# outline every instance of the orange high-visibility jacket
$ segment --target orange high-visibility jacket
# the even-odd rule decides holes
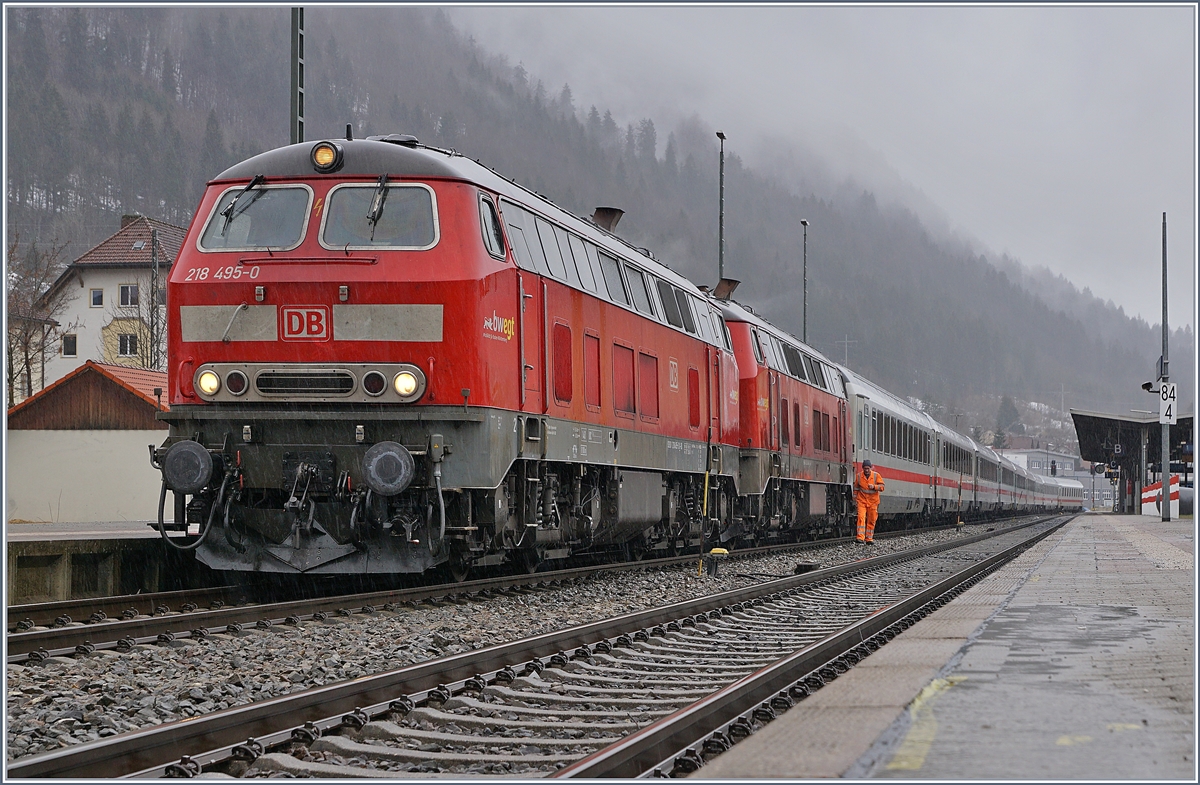
[[[880,499],[880,494],[885,488],[885,482],[881,475],[872,469],[869,474],[861,471],[857,473],[855,484],[855,498],[858,503],[872,507],[878,506]]]

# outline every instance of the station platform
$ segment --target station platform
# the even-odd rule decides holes
[[[87,597],[162,591],[212,583],[212,579],[190,559],[168,549],[156,527],[142,521],[72,523],[6,523],[4,531],[7,555],[6,579],[8,602],[14,604],[80,599]],[[167,532],[172,539],[185,536],[179,532]]]
[[[1148,517],[1085,513],[896,638],[860,664],[690,776],[701,779],[822,778],[952,780],[1196,780],[1194,519],[1164,522]]]
[[[161,536],[156,527],[156,522],[146,521],[114,521],[103,522],[8,523],[5,531],[7,542],[69,541],[102,539],[157,539]],[[183,536],[182,532],[168,532],[168,536]]]

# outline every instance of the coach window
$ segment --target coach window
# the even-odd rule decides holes
[[[585,405],[591,409],[598,410],[601,404],[600,361],[600,340],[597,334],[585,332],[583,343],[584,366]]]
[[[566,271],[552,226],[546,221],[539,217],[535,217],[535,222],[540,239],[541,249],[551,276],[561,281],[566,281]]]
[[[634,361],[634,352],[632,348],[614,343],[613,348],[613,367],[614,409],[619,413],[630,415],[636,413],[636,395]]]
[[[660,296],[666,318],[669,324],[679,329],[683,329],[683,323],[678,304],[676,300],[672,286],[668,282],[656,278],[655,283]]]
[[[628,307],[630,303],[621,275],[620,266],[616,260],[604,253],[600,253],[599,258],[602,274],[612,300]]]
[[[554,389],[555,399],[562,404],[569,404],[572,399],[573,375],[571,333],[570,327],[563,323],[555,323],[553,331]]]
[[[586,251],[584,241],[572,234],[567,234],[570,251],[573,257],[580,283],[583,289],[593,293],[597,291],[596,283],[594,278],[592,266]]]
[[[650,300],[644,273],[640,270],[626,264],[626,275],[634,304],[638,311],[653,318],[655,313]]]
[[[504,239],[496,209],[490,198],[481,194],[480,199],[481,228],[485,244],[490,255],[499,259],[504,259],[505,255]]]
[[[697,333],[696,322],[689,303],[688,296],[681,289],[673,288],[677,304],[679,308],[681,317],[683,321],[685,330],[693,335]]]

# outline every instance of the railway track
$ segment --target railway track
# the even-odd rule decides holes
[[[453,584],[441,584],[354,594],[339,594],[279,602],[249,603],[242,589],[231,587],[9,607],[9,620],[20,618],[6,638],[6,663],[16,664],[101,651],[119,651],[142,645],[188,640],[225,632],[236,634],[244,627],[269,628],[275,625],[320,621],[327,615],[353,615],[429,601],[457,602],[461,598],[528,588],[553,588],[603,572],[666,567],[697,562],[697,554],[618,564],[605,564],[530,574],[501,576]],[[742,549],[731,554],[734,562],[761,554],[797,551],[847,542],[849,538]],[[880,540],[912,533],[900,531],[880,535]]]
[[[208,588],[68,600],[51,602],[11,605],[7,607],[8,633],[29,632],[37,627],[53,628],[79,624],[92,624],[172,612],[170,610],[207,608],[212,609],[246,602],[245,591],[233,585]]]
[[[886,555],[398,669],[14,761],[7,766],[10,777],[186,776],[204,773],[263,776],[273,771],[312,776],[387,776],[436,771],[454,775],[507,774],[632,777],[655,771],[662,775],[686,773],[881,645],[929,602],[939,602],[1067,521],[1060,518],[962,538],[957,542]]]

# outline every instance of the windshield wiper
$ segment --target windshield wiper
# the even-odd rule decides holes
[[[382,214],[388,191],[388,175],[385,173],[380,176],[375,193],[372,199],[371,205],[366,217],[371,226],[371,232],[370,239],[373,240],[375,229],[378,221]]]
[[[265,177],[262,173],[254,176],[250,183],[238,193],[230,203],[220,214],[224,217],[224,221],[221,233],[224,237],[232,219],[249,207],[264,191],[257,191],[249,202],[239,211],[235,212],[235,209],[243,195],[265,181]]]

